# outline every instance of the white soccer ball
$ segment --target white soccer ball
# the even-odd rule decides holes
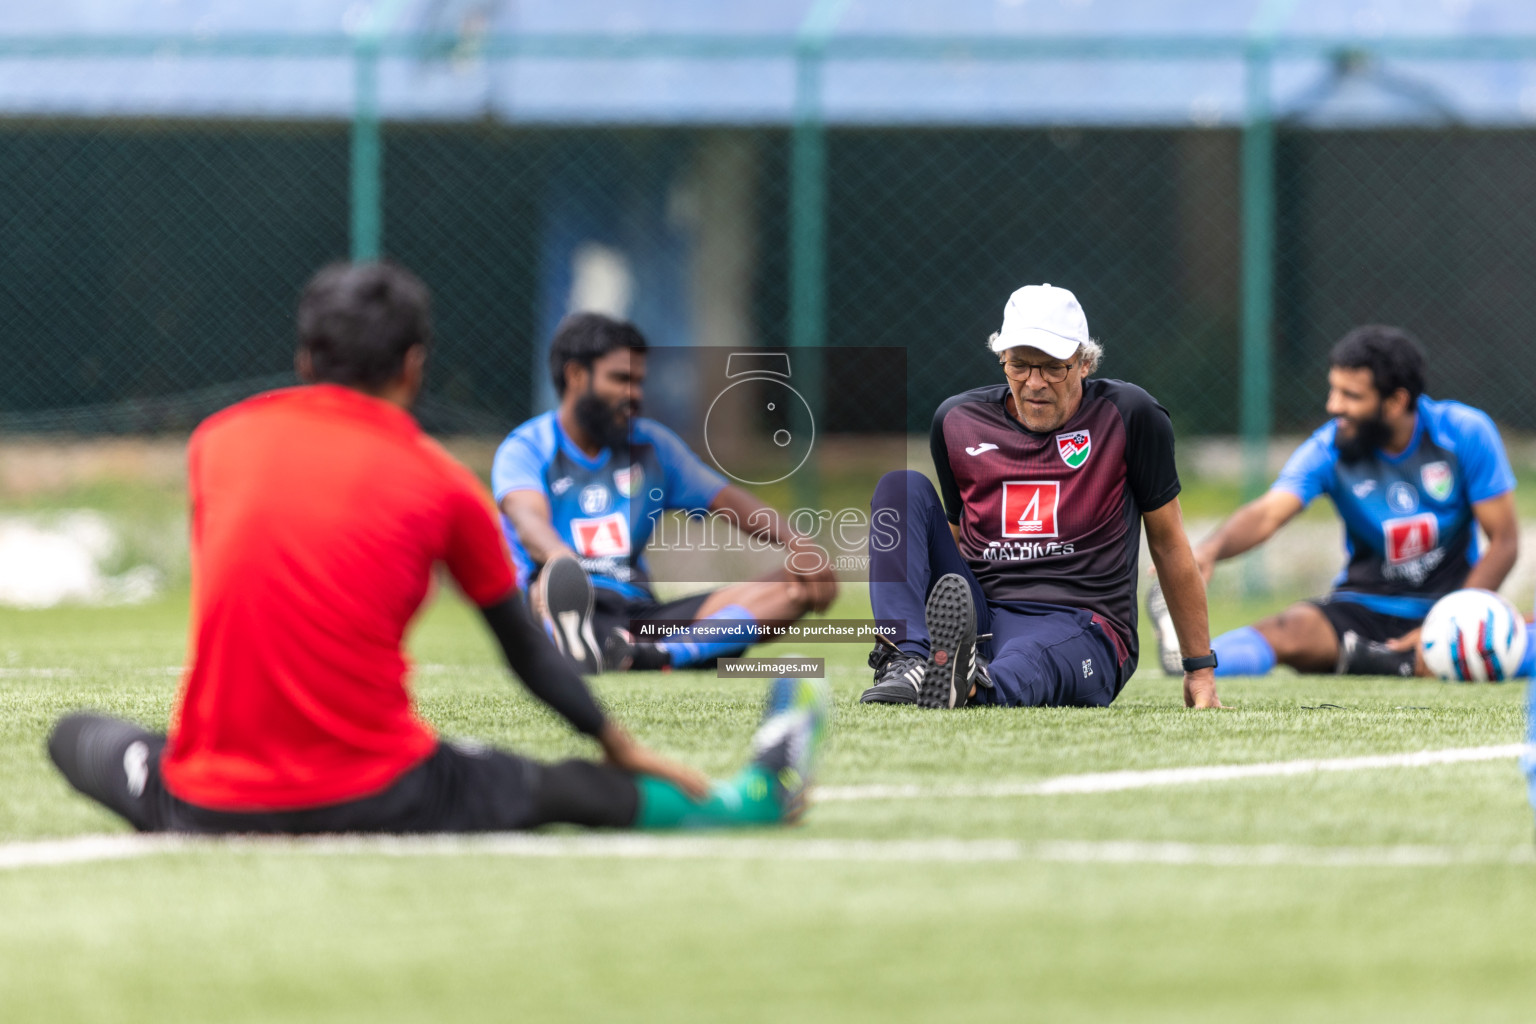
[[[1470,588],[1452,592],[1436,602],[1423,622],[1420,638],[1420,650],[1426,666],[1441,680],[1464,682],[1480,681],[1501,682],[1514,676],[1527,652],[1527,634],[1524,617],[1508,600],[1491,591]]]

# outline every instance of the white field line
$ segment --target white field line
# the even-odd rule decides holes
[[[1420,845],[1320,847],[1297,845],[1243,845],[1124,841],[1039,841],[942,839],[916,840],[756,839],[696,836],[495,834],[480,836],[403,837],[398,836],[289,839],[247,838],[220,839],[136,836],[94,836],[0,846],[0,869],[74,864],[178,852],[214,852],[390,857],[483,856],[541,859],[702,860],[826,862],[1063,863],[1237,867],[1431,867],[1467,865],[1536,864],[1536,849],[1529,847],[1463,847]]]
[[[37,866],[49,866],[134,858],[166,851],[185,845],[179,838],[167,836],[113,835],[89,835],[66,839],[0,844],[0,870]]]
[[[239,837],[218,839],[160,836],[110,835],[0,844],[0,870],[124,859],[168,852],[218,848],[259,851],[396,856],[473,855],[639,859],[705,859],[835,861],[1012,861],[1240,866],[1427,866],[1465,864],[1536,863],[1536,851],[1529,847],[1364,846],[1232,845],[1126,841],[904,840],[773,840],[694,836],[497,834],[485,836],[359,836],[300,839]],[[1092,793],[1211,781],[1400,767],[1417,767],[1513,758],[1527,752],[1527,745],[1516,744],[1346,758],[1068,775],[1035,782],[943,787],[890,786],[826,787],[817,791],[818,800],[909,799],[927,797],[990,797]]]
[[[86,670],[79,668],[55,667],[0,667],[0,679],[13,678],[76,678],[86,674]],[[150,675],[178,677],[184,673],[184,668],[180,666],[121,668],[110,666],[101,666],[90,670],[91,674],[98,674],[109,672],[120,675]]]
[[[0,666],[0,679],[15,678],[76,678],[87,674],[87,669],[76,667],[28,667]],[[118,674],[129,674],[180,677],[186,671],[184,666],[121,668],[110,666],[102,666],[89,669],[91,675],[109,671]],[[435,675],[475,669],[473,665],[455,665],[436,663],[426,663],[413,666],[413,673],[424,675]]]
[[[1114,792],[1160,786],[1181,785],[1259,778],[1404,767],[1418,767],[1516,758],[1526,749],[1524,744],[1505,745],[1431,750],[1409,753],[1328,759],[1311,759],[1238,765],[1216,765],[1056,776],[1036,781],[1021,781],[968,785],[925,786],[876,784],[859,786],[820,787],[814,792],[817,802],[943,798],[981,798]]]

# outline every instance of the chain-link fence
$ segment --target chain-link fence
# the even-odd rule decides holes
[[[376,52],[328,39],[262,42],[262,54],[318,63],[355,83],[352,121],[216,116],[93,116],[32,111],[0,123],[0,432],[181,430],[230,399],[291,379],[292,309],[303,280],[324,261],[381,252],[417,270],[435,290],[438,341],[422,418],[437,431],[498,433],[549,404],[542,348],[559,317],[577,306],[626,313],[660,346],[906,348],[908,430],[920,433],[944,396],[997,378],[985,342],[1011,289],[1044,280],[1076,290],[1108,354],[1102,373],[1138,381],[1164,401],[1184,435],[1305,431],[1320,420],[1326,349],[1355,322],[1399,322],[1422,336],[1431,356],[1433,393],[1471,401],[1513,428],[1536,429],[1530,378],[1520,369],[1536,322],[1536,290],[1527,279],[1536,240],[1536,130],[1453,124],[1437,109],[1387,126],[1322,127],[1250,97],[1246,118],[1207,126],[1008,125],[1010,112],[901,125],[821,119],[816,62],[838,56],[770,42],[761,56],[801,70],[794,115],[745,123],[529,123],[492,116],[378,118],[369,61],[418,59],[432,41],[386,40]],[[857,411],[889,394],[846,367],[826,384],[834,431],[867,429]],[[635,37],[604,59],[686,62],[714,59],[708,39],[687,46]],[[486,40],[475,58],[514,78],[530,41]],[[61,40],[45,56],[0,48],[0,62],[67,63],[100,51]],[[1269,57],[1240,40],[1183,55],[1262,68]],[[983,55],[994,75],[1044,59],[1038,46]],[[251,55],[230,40],[203,44],[194,59],[237,66]],[[934,64],[943,54],[887,48],[882,59]],[[133,51],[113,59],[151,69],[165,54]],[[1114,54],[1084,50],[1069,59],[1113,69]],[[689,401],[654,373],[665,407]]]

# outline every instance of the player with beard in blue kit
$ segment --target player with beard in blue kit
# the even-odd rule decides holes
[[[557,647],[583,672],[703,666],[722,656],[736,656],[752,643],[757,627],[781,627],[831,604],[838,587],[823,549],[794,531],[777,512],[706,465],[678,436],[658,422],[639,415],[646,371],[647,340],[633,324],[594,313],[576,313],[563,320],[550,344],[549,367],[561,404],[519,426],[499,445],[492,468],[492,486],[519,578]],[[725,517],[746,533],[785,550],[784,568],[763,577],[664,602],[653,593],[645,550],[659,516],[670,508]],[[628,625],[636,620],[686,625],[653,642],[633,635]]]
[[[1484,412],[1457,402],[1425,397],[1424,358],[1416,342],[1402,329],[1368,324],[1348,332],[1331,350],[1327,410],[1333,418],[1298,447],[1267,494],[1243,506],[1195,549],[1196,561],[1208,581],[1217,563],[1261,544],[1319,495],[1328,494],[1344,524],[1347,562],[1328,596],[1295,604],[1278,614],[1216,637],[1211,643],[1219,658],[1218,675],[1262,675],[1279,663],[1305,673],[1416,675],[1415,648],[1420,624],[1436,599],[1467,586],[1497,591],[1518,555],[1518,526],[1513,495],[1515,480],[1498,430]],[[1165,669],[1178,661],[1176,639],[1156,588],[1147,599]],[[1479,550],[1478,527],[1488,536],[1487,550]]]

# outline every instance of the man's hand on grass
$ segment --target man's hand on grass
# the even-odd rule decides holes
[[[1206,668],[1190,673],[1186,673],[1184,677],[1183,693],[1186,707],[1195,708],[1223,708],[1217,693],[1214,673],[1214,669]]]
[[[632,738],[621,727],[610,721],[604,727],[599,739],[604,752],[606,762],[630,774],[655,776],[674,783],[695,801],[702,801],[709,793],[710,781],[702,772],[669,759],[651,750]]]

